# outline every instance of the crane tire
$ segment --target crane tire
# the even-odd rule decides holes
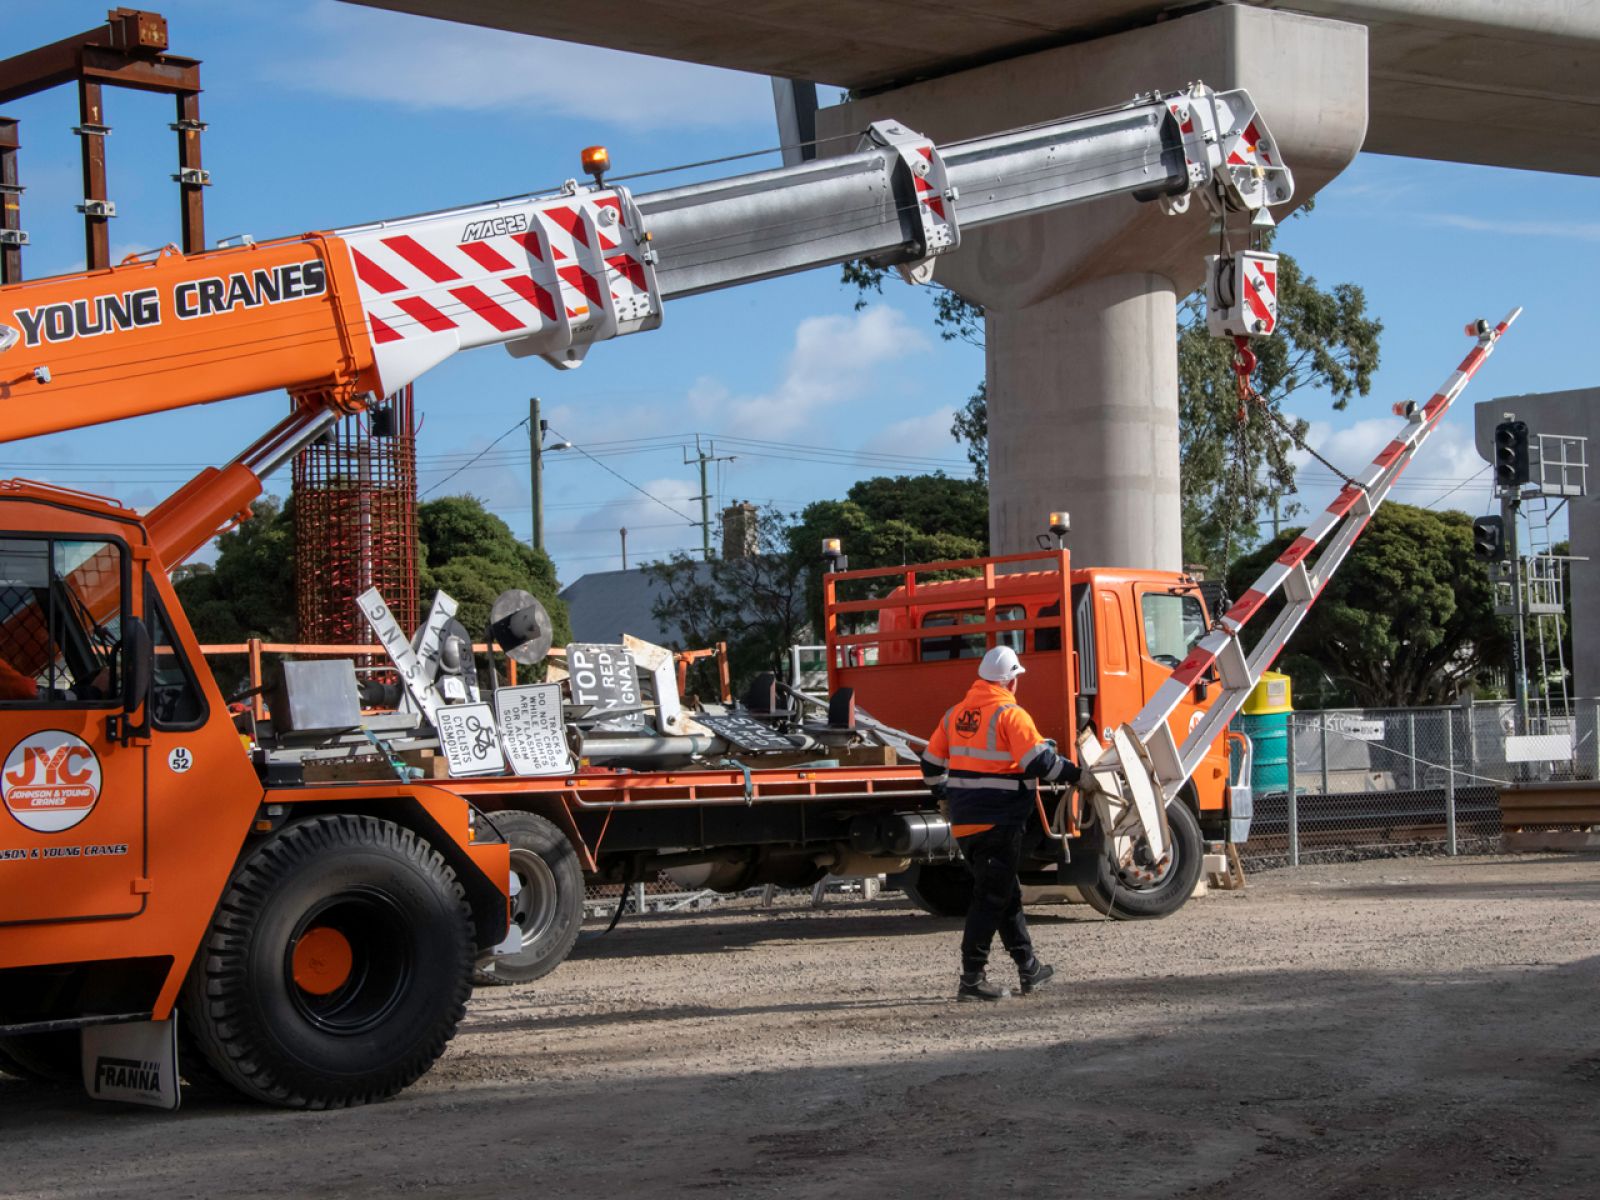
[[[534,813],[517,810],[504,810],[491,813],[491,820],[510,845],[512,870],[521,888],[512,902],[512,916],[523,932],[523,947],[519,952],[495,956],[485,973],[496,983],[527,983],[548,975],[568,957],[579,936],[583,918],[584,880],[578,857],[568,837],[550,821]]]
[[[340,1108],[388,1098],[414,1082],[440,1057],[464,1014],[475,951],[471,913],[454,873],[439,853],[413,831],[370,815],[319,815],[280,829],[250,851],[232,875],[185,982],[181,1004],[187,1031],[211,1068],[229,1085],[257,1101],[298,1110]]]
[[[1173,861],[1166,875],[1155,883],[1141,887],[1133,887],[1116,876],[1109,860],[1103,854],[1099,856],[1097,872],[1093,881],[1078,886],[1084,900],[1096,911],[1117,920],[1160,919],[1180,909],[1192,895],[1203,866],[1204,842],[1197,818],[1187,803],[1180,797],[1168,806],[1168,822],[1172,839]]]
[[[901,877],[901,886],[915,904],[931,915],[948,918],[964,917],[970,905],[973,891],[973,878],[964,861],[913,864]]]

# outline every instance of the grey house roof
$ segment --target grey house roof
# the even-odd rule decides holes
[[[560,592],[560,598],[567,603],[574,642],[617,644],[625,633],[659,644],[669,645],[681,639],[678,628],[665,629],[653,615],[652,610],[661,592],[661,585],[648,578],[641,569],[589,573],[580,577]],[[709,568],[704,562],[694,564],[701,579],[705,578]]]

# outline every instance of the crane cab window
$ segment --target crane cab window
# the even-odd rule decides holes
[[[1193,594],[1181,594],[1146,592],[1140,598],[1147,654],[1152,660],[1172,668],[1177,667],[1206,632],[1205,612],[1201,600]]]
[[[920,642],[920,660],[926,662],[974,658],[981,658],[988,648],[985,635],[976,633],[924,639]],[[982,608],[930,613],[923,617],[921,624],[924,629],[965,625],[981,625],[987,623]],[[1018,654],[1023,653],[1025,630],[1007,630],[994,634],[994,645],[1011,647]],[[1027,617],[1021,605],[996,607],[994,618],[996,622],[1022,621]]]
[[[110,541],[37,538],[0,538],[0,705],[100,706],[120,703],[121,622],[127,579],[126,559],[121,545]]]
[[[149,620],[153,655],[150,700],[151,719],[156,728],[166,730],[184,730],[196,728],[203,723],[207,713],[205,700],[188,661],[174,634],[170,621],[156,591],[152,587],[147,590],[146,610]]]

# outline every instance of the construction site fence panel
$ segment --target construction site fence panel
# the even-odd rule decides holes
[[[1508,783],[1600,779],[1600,699],[1539,702],[1523,717],[1513,701],[1480,702],[1450,707],[1321,710],[1289,713],[1287,755],[1293,765],[1276,788],[1257,787],[1251,836],[1240,852],[1245,861],[1297,863],[1380,853],[1455,852],[1497,846],[1502,831],[1498,789]]]

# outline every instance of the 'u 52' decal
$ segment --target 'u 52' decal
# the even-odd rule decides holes
[[[170,296],[164,297],[158,288],[141,288],[14,310],[13,315],[27,346],[65,342],[162,324],[166,305],[182,321],[319,296],[328,292],[325,264],[317,258],[301,262],[182,281],[172,286]]]

